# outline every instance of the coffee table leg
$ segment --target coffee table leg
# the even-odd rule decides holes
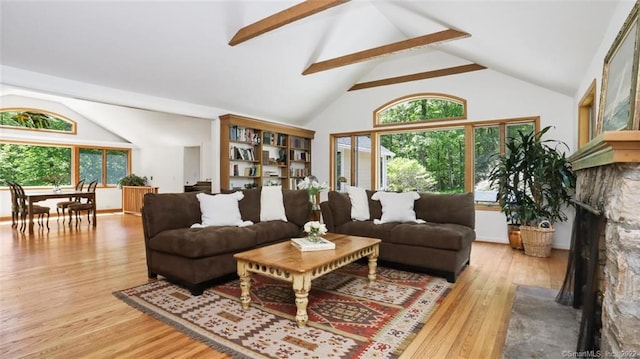
[[[251,300],[250,289],[250,273],[246,269],[247,263],[238,259],[237,265],[237,269],[240,280],[240,284],[241,292],[240,298],[242,305],[244,309],[248,309]]]
[[[308,300],[308,296],[311,284],[311,280],[310,276],[307,272],[306,274],[294,275],[293,280],[293,289],[296,297],[295,301],[297,310],[295,319],[299,328],[305,327],[306,323],[308,320],[307,310]]]
[[[379,248],[377,244],[374,249],[374,252],[368,256],[368,265],[369,271],[368,278],[370,282],[374,282],[376,280],[376,276],[377,260],[379,252]]]

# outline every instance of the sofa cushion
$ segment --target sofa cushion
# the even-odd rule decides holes
[[[265,221],[278,220],[287,221],[282,192],[282,186],[268,186],[262,188],[261,194],[260,213],[260,220]]]
[[[201,218],[201,226],[240,226],[243,222],[239,209],[238,201],[244,197],[243,192],[235,192],[237,193],[211,195],[204,193],[199,193],[196,197],[198,198],[202,215]]]
[[[283,198],[287,220],[301,227],[308,221],[311,215],[311,205],[308,194],[306,190],[291,190],[285,189],[283,192]]]
[[[382,206],[381,202],[377,200],[373,200],[372,197],[376,192],[377,191],[370,190],[366,190],[367,195],[368,199],[369,207],[370,218],[371,220],[376,219],[381,219],[382,215]]]
[[[414,209],[414,204],[415,200],[421,198],[417,192],[407,192],[399,193],[378,191],[370,198],[379,201],[382,206],[382,216],[379,222],[381,223],[396,222],[416,222],[416,215]]]
[[[390,234],[388,242],[391,243],[451,250],[459,250],[470,245],[475,238],[475,233],[473,229],[465,226],[454,224],[445,224],[428,222],[424,224],[403,223],[394,227]]]
[[[167,230],[160,233],[148,241],[149,248],[156,251],[163,252],[190,258],[199,258],[229,253],[233,253],[250,249],[257,245],[255,228],[250,227],[212,227],[189,229],[188,228]]]
[[[422,219],[428,222],[443,223],[452,223],[466,226],[471,228],[475,228],[475,206],[473,193],[455,194],[441,194],[421,193],[419,198],[416,202],[414,206],[417,218]]]
[[[374,238],[378,238],[384,241],[388,240],[394,227],[400,224],[395,222],[380,224],[374,224],[373,221],[350,221],[348,222],[336,227],[335,232],[337,233],[344,234]]]
[[[351,186],[346,186],[347,193],[349,197],[351,205],[351,219],[361,221],[368,220],[370,219],[369,206],[369,198],[365,189],[357,187]]]
[[[351,203],[348,194],[334,191],[328,191],[328,202],[333,214],[333,218],[335,226],[339,226],[344,223],[351,221]]]
[[[243,221],[250,221],[256,223],[260,221],[260,208],[261,188],[254,189],[230,190],[224,189],[220,192],[224,194],[240,191],[244,194],[244,198],[241,199],[238,203],[241,215]]]
[[[272,243],[284,239],[288,239],[301,236],[301,228],[292,222],[276,221],[268,221],[266,222],[261,222],[254,225],[252,227],[256,232],[256,239],[257,245],[263,245]]]

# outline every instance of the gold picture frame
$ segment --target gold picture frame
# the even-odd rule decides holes
[[[615,39],[605,58],[604,63],[598,120],[598,134],[607,131],[632,130],[639,128],[640,114],[638,103],[638,71],[640,36],[640,25],[638,21],[639,2],[636,3]]]

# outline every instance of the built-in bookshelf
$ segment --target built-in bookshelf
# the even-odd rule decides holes
[[[311,130],[230,114],[220,116],[220,179],[221,189],[244,188],[260,187],[270,185],[281,185],[285,188],[295,189],[298,181],[311,174],[311,146],[315,132]]]

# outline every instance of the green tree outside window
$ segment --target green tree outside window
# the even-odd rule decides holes
[[[29,110],[27,111],[6,109],[0,112],[0,126],[13,127],[38,130],[50,130],[66,132],[73,132],[75,124],[71,121],[63,118],[59,115],[37,110]]]

